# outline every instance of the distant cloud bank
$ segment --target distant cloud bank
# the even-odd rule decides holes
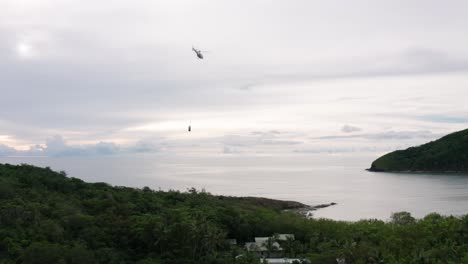
[[[417,138],[424,139],[434,139],[442,136],[444,134],[435,134],[430,131],[426,130],[419,131],[389,131],[377,133],[356,134],[348,135],[333,135],[329,136],[315,137],[314,139],[330,140],[339,139],[348,139],[359,138],[373,140],[398,140],[419,139]]]
[[[43,145],[31,145],[27,150],[21,150],[0,142],[0,157],[22,156],[63,157],[124,155],[142,153],[156,153],[191,154],[204,155],[221,154],[250,155],[254,154],[271,155],[298,153],[323,153],[327,154],[358,152],[382,152],[405,148],[425,143],[443,136],[443,133],[434,133],[428,130],[412,131],[395,131],[391,130],[373,133],[358,133],[362,130],[358,127],[344,126],[341,131],[347,134],[310,137],[306,134],[273,130],[249,132],[245,134],[233,135],[228,135],[221,137],[212,137],[200,139],[152,139],[142,140],[129,144],[121,144],[103,141],[91,144],[72,145],[68,143],[62,136],[58,135],[48,138]]]
[[[34,156],[57,157],[84,156],[100,156],[137,153],[155,153],[160,149],[152,143],[148,142],[140,141],[130,145],[122,146],[112,142],[99,142],[95,144],[77,145],[71,145],[67,144],[63,137],[59,135],[56,135],[46,140],[45,145],[36,145],[32,146],[27,150],[19,150],[3,144],[0,144],[0,156]]]
[[[355,132],[363,130],[362,129],[358,127],[349,125],[344,125],[341,130],[342,132],[346,133],[350,133]]]

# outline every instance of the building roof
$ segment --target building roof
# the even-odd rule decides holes
[[[301,261],[301,259],[282,258],[266,258],[267,263],[272,264],[276,264],[289,263],[293,263],[295,261]]]
[[[245,245],[248,251],[254,251],[258,252],[259,251],[261,252],[268,251],[265,245],[269,239],[273,237],[255,237],[255,242],[247,242]],[[276,240],[283,241],[287,240],[288,237],[292,237],[293,241],[294,239],[294,234],[280,234],[276,235]],[[276,249],[276,251],[281,251],[283,250],[280,245],[277,241],[273,241],[273,245]]]
[[[270,237],[255,237],[255,242],[258,243],[266,242]]]
[[[288,237],[291,237],[294,241],[295,237],[294,234],[279,234],[278,236],[278,240],[285,241],[283,240],[287,240]]]
[[[265,252],[268,251],[267,247],[265,246],[265,242],[247,242],[245,245],[246,249],[249,251],[261,252]],[[283,250],[277,241],[273,242],[273,247],[276,249],[273,251],[281,251]]]
[[[283,241],[287,240],[288,237],[292,237],[293,241],[295,239],[294,234],[277,234],[276,237],[277,240]],[[255,241],[258,242],[263,242],[267,241],[270,237],[255,237]]]

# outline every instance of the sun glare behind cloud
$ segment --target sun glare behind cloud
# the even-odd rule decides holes
[[[30,44],[23,42],[19,42],[16,46],[16,50],[17,54],[20,58],[27,59],[34,57],[34,54],[32,46]]]

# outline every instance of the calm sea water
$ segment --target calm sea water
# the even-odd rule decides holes
[[[0,163],[9,163],[13,164],[26,163],[42,166],[48,166],[56,170],[65,170],[70,176],[93,182],[107,182],[111,184],[136,187],[148,186],[154,189],[167,189],[185,190],[191,187],[204,188],[211,193],[236,196],[257,196],[298,201],[312,205],[335,202],[339,205],[317,211],[313,216],[344,220],[356,220],[367,218],[389,219],[391,212],[408,211],[418,218],[432,212],[444,214],[460,215],[468,213],[468,175],[371,173],[365,170],[376,156],[371,154],[366,156],[314,154],[313,155],[269,156],[248,156],[222,155],[207,157],[145,155],[126,157],[23,158],[0,158]]]

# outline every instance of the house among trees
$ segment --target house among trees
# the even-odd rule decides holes
[[[266,258],[266,263],[271,264],[284,264],[288,263],[293,264],[299,263],[298,264],[306,263],[310,263],[309,261],[301,259],[294,258]]]
[[[284,257],[284,249],[280,245],[279,241],[294,241],[294,234],[277,234],[270,237],[255,237],[255,242],[248,242],[244,245],[248,251],[256,253],[259,257],[266,258],[264,257],[273,258],[279,258]]]

